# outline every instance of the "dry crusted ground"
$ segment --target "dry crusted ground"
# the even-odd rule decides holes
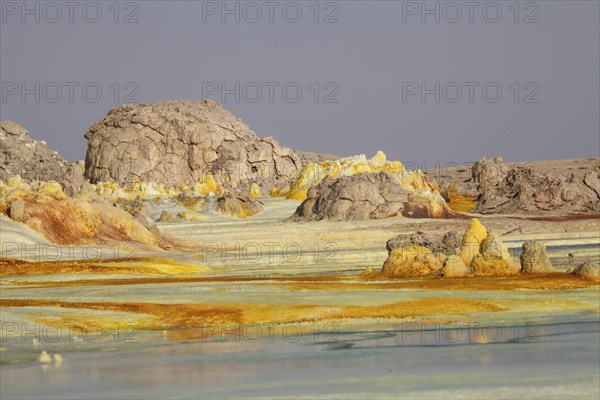
[[[599,311],[600,289],[598,282],[585,280],[563,273],[529,276],[520,275],[501,278],[443,278],[388,279],[377,274],[360,276],[367,266],[378,272],[386,256],[385,241],[394,236],[419,230],[439,234],[453,229],[461,235],[469,224],[469,217],[443,220],[425,220],[398,218],[371,221],[294,223],[283,222],[300,203],[290,200],[265,198],[265,212],[244,221],[215,215],[200,221],[178,221],[158,224],[159,231],[185,243],[189,251],[169,251],[160,256],[80,261],[29,262],[0,259],[0,306],[4,317],[44,323],[61,322],[75,327],[93,323],[104,327],[122,321],[134,322],[139,329],[168,330],[209,324],[234,323],[246,324],[332,321],[364,327],[423,319],[448,322],[470,320],[492,315],[518,317],[524,313],[540,317],[592,312],[596,317]],[[560,216],[538,217],[496,215],[479,218],[487,229],[496,232],[513,250],[526,240],[540,240],[556,249],[550,251],[551,260],[563,272],[571,261],[567,254],[572,252],[577,263],[589,260],[600,260],[600,216]],[[251,254],[248,260],[221,262],[224,253],[208,253],[206,243],[217,244],[231,254],[238,245],[250,243],[260,244],[276,242],[281,246],[292,243],[305,251],[305,257],[291,265],[277,253],[273,261],[264,255],[255,262]],[[335,253],[313,254],[315,246],[323,248],[335,245]],[[455,196],[453,203],[468,205],[472,198]]]
[[[26,319],[45,324],[59,323],[83,329],[92,324],[106,329],[123,320],[124,312],[138,328],[148,330],[189,328],[227,324],[277,324],[348,321],[383,320],[391,322],[425,318],[434,321],[453,322],[472,314],[499,313],[522,307],[543,310],[547,308],[569,310],[594,310],[589,303],[567,298],[548,299],[552,292],[559,292],[598,288],[599,282],[577,278],[564,273],[557,273],[534,276],[519,275],[501,278],[457,278],[453,279],[423,278],[404,280],[387,279],[377,274],[368,276],[294,276],[270,278],[252,277],[214,277],[184,276],[194,268],[165,259],[138,258],[125,260],[120,264],[100,260],[80,262],[45,262],[31,263],[4,260],[0,261],[3,290],[0,306],[6,311],[23,309],[34,310]],[[179,302],[174,294],[167,302],[158,302],[151,296],[141,296],[138,301],[123,301],[108,295],[100,302],[94,294],[84,301],[74,301],[56,294],[57,289],[97,292],[105,290],[107,294],[118,287],[168,289],[191,285],[211,290],[231,293],[230,301],[202,303],[202,299]],[[375,294],[383,300],[370,305],[340,304],[340,298],[357,296],[363,291]],[[404,291],[426,291],[427,296],[406,300],[389,302],[388,296]],[[74,276],[74,279],[51,281],[26,279],[38,275],[58,272]],[[250,288],[263,294],[262,301],[245,302],[240,293]],[[528,300],[527,305],[509,293],[538,293],[540,297]],[[164,275],[164,266],[171,262],[178,266],[180,276]],[[320,293],[339,297],[334,304],[323,301]],[[294,296],[298,300],[287,303],[277,300],[278,296]],[[486,298],[492,292],[505,292],[506,296]],[[89,278],[94,274],[102,274],[97,278]],[[129,274],[119,279],[118,274]],[[85,276],[78,280],[77,273]],[[476,296],[465,295],[468,291]]]

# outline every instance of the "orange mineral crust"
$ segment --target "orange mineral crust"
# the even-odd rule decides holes
[[[42,281],[15,281],[14,284],[31,288],[69,287],[88,286],[108,286],[187,283],[250,283],[259,285],[282,286],[294,291],[305,290],[322,290],[326,291],[353,290],[389,290],[408,289],[482,291],[559,290],[583,289],[600,285],[598,281],[579,278],[565,273],[554,273],[535,275],[516,275],[505,277],[478,277],[442,278],[428,277],[404,279],[387,278],[379,273],[365,276],[300,276],[278,277],[217,277],[171,276],[129,278],[111,278],[70,280],[46,282]],[[59,271],[74,273],[106,273],[125,274],[132,270],[140,274],[147,271],[149,276],[157,271],[148,267],[104,267],[94,264],[86,265],[78,262],[74,264],[58,262],[48,263],[28,263],[21,265],[19,261],[15,266],[0,260],[1,270],[0,276],[41,274]]]
[[[223,304],[172,304],[97,302],[70,302],[54,300],[16,299],[0,299],[0,307],[52,307],[98,311],[122,312],[145,315],[153,319],[142,318],[138,325],[139,328],[150,329],[158,329],[184,327],[193,327],[205,325],[238,323],[243,324],[288,323],[367,318],[412,318],[420,316],[479,312],[495,312],[507,310],[507,308],[496,304],[492,301],[465,299],[454,299],[425,298],[375,306],[340,306],[316,305],[244,304],[237,303]]]
[[[71,274],[123,274],[146,275],[174,275],[183,273],[198,272],[208,269],[206,267],[184,264],[171,259],[164,258],[144,257],[129,257],[131,258],[86,260],[68,261],[52,261],[30,262],[12,259],[0,259],[0,277],[34,275]]]

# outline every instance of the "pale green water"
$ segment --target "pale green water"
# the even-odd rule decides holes
[[[13,348],[0,352],[3,361],[16,352],[23,359],[21,364],[0,366],[1,398],[59,398],[76,399],[99,398],[225,398],[253,397],[268,398],[457,398],[489,399],[520,398],[558,399],[571,398],[591,399],[600,397],[600,326],[597,322],[547,325],[535,337],[511,343],[513,331],[510,327],[500,327],[507,336],[486,344],[472,343],[468,330],[441,333],[434,331],[401,332],[391,330],[384,332],[340,332],[320,342],[314,335],[303,335],[296,342],[277,336],[250,343],[246,340],[236,342],[234,336],[225,336],[224,341],[204,343],[202,339],[183,341],[164,340],[152,333],[141,333],[138,343],[102,343],[58,344],[48,347],[49,353],[60,352],[65,360],[63,364],[42,366],[35,361],[38,351],[25,344],[18,350]],[[456,344],[450,343],[459,336],[463,338]]]

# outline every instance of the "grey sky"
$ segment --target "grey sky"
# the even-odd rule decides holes
[[[513,1],[481,2],[474,6],[473,22],[469,22],[469,8],[459,1],[462,16],[455,24],[444,20],[456,17],[456,9],[440,1],[440,23],[434,21],[435,15],[426,15],[426,23],[421,22],[421,2],[363,1],[319,2],[319,23],[315,23],[314,1],[274,4],[273,23],[269,22],[269,6],[260,1],[250,6],[240,3],[240,23],[234,21],[236,15],[225,15],[227,22],[221,23],[222,2],[176,2],[156,1],[120,2],[116,24],[114,2],[77,2],[70,22],[67,8],[59,0],[62,16],[57,20],[56,10],[45,2],[27,2],[29,9],[40,8],[40,23],[35,22],[35,14],[22,15],[22,2],[2,2],[0,65],[2,88],[1,118],[13,120],[25,126],[35,139],[42,139],[68,159],[84,159],[86,147],[85,130],[115,105],[116,83],[119,88],[117,103],[137,89],[132,99],[142,102],[203,98],[203,83],[224,83],[230,90],[240,83],[239,103],[231,93],[223,104],[261,136],[273,136],[291,148],[347,155],[385,150],[389,158],[432,166],[434,162],[469,162],[486,155],[501,155],[508,160],[530,160],[600,156],[600,38],[598,1],[552,1],[520,2],[517,17]],[[440,103],[430,93],[422,103],[420,94],[403,97],[403,82],[425,83],[430,90],[440,83]],[[103,90],[99,102],[84,99],[82,87],[93,81]],[[40,82],[40,102],[36,104],[34,95],[11,94],[15,83],[35,90],[35,83]],[[65,82],[77,82],[72,103]],[[55,88],[49,81],[62,87],[62,97],[54,104]],[[287,22],[295,17],[296,3],[303,12],[298,23]],[[97,24],[85,21],[95,18],[96,4],[103,12]],[[454,81],[462,88],[462,98],[453,104],[456,88]],[[495,4],[503,11],[498,23],[490,23],[496,12]],[[245,21],[256,17],[256,4],[264,15],[255,23]],[[497,86],[503,91],[497,103],[491,102]],[[256,85],[262,86],[262,97],[254,103]],[[475,82],[472,104],[466,82]],[[302,97],[294,104],[295,87],[302,88]],[[269,98],[268,82],[275,82],[272,103]],[[129,14],[138,23],[122,23]],[[488,101],[481,91],[488,83]],[[323,23],[327,16],[338,23]],[[315,81],[320,89],[315,101]],[[90,85],[89,97],[94,97],[94,87]],[[229,8],[236,8],[236,2],[227,2]],[[429,8],[436,8],[436,2],[427,2]],[[209,97],[221,101],[219,93]],[[282,89],[287,83],[287,100]],[[405,83],[404,90],[415,87]]]

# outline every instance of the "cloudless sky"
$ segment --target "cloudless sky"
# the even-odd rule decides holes
[[[69,160],[84,159],[87,144],[83,136],[87,129],[117,104],[126,101],[153,102],[175,99],[215,99],[241,118],[260,136],[274,136],[283,144],[296,149],[347,155],[365,153],[370,156],[382,148],[390,158],[431,167],[436,162],[470,162],[484,155],[500,155],[510,161],[600,156],[600,1],[478,2],[471,11],[463,2],[413,2],[391,1],[205,2],[199,1],[75,2],[71,16],[64,2],[1,1],[0,70],[2,85],[1,119],[13,120],[26,127],[34,138],[43,140]],[[69,85],[73,86],[73,98],[69,99]],[[495,99],[498,88],[502,91],[501,98]]]

